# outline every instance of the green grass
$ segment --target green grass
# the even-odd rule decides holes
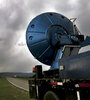
[[[5,78],[0,78],[0,100],[33,100],[35,99],[30,99],[29,97],[29,93],[28,92],[18,88],[9,83]]]

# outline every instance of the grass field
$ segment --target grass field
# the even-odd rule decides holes
[[[12,85],[4,78],[0,78],[0,100],[33,100],[35,99],[30,99],[29,97],[29,93],[28,92],[18,88]]]

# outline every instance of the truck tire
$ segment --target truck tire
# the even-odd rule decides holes
[[[44,100],[60,100],[58,96],[52,91],[50,91],[46,92],[46,94],[44,96]]]

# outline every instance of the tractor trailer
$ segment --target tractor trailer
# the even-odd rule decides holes
[[[48,13],[44,13],[37,16],[30,22],[26,31],[26,42],[29,50],[36,59],[42,63],[50,66],[50,69],[46,71],[43,71],[42,69],[42,65],[35,65],[34,74],[30,79],[29,82],[29,88],[30,98],[33,98],[37,100],[90,100],[90,51],[89,51],[81,53],[78,51],[83,47],[90,45],[90,36],[85,36],[82,34],[80,32],[75,23],[76,18],[69,19],[66,17],[64,15],[52,12],[46,12]]]

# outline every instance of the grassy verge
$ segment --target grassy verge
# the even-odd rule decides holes
[[[30,99],[29,97],[29,93],[28,92],[18,88],[12,85],[4,78],[0,78],[0,100],[33,100],[35,99]]]

